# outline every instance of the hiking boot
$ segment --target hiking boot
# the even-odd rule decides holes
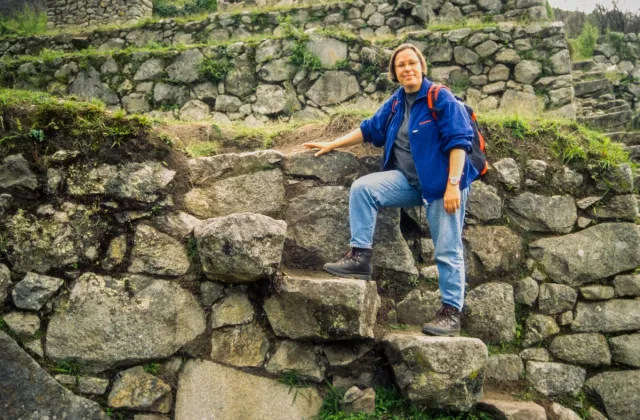
[[[335,263],[328,263],[323,266],[324,270],[336,276],[346,278],[351,278],[363,280],[371,280],[372,268],[371,262],[372,250],[360,248],[351,248],[350,250],[342,259]]]
[[[422,332],[428,335],[443,336],[447,336],[451,337],[455,336],[459,336],[460,328],[460,311],[456,308],[447,304],[443,304],[436,314],[435,318],[431,322],[423,324]]]

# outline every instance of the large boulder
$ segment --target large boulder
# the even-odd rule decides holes
[[[572,197],[567,195],[563,196],[557,196],[547,197],[526,192],[509,201],[508,207],[508,214],[511,221],[527,231],[561,233],[569,233],[572,229],[577,219],[577,211],[575,203]]]
[[[316,279],[284,277],[278,286],[278,293],[265,300],[264,308],[270,323],[276,335],[293,339],[309,339],[321,341],[336,340],[345,340],[374,337],[374,326],[380,302],[375,283],[358,280],[328,279]]]
[[[12,297],[15,305],[19,308],[37,311],[44,305],[49,298],[55,294],[64,283],[63,279],[31,273],[27,273],[23,279],[15,286],[12,292]]]
[[[22,350],[19,345],[4,332],[0,330],[0,387],[3,391],[0,395],[0,405],[2,409],[2,417],[8,419],[19,419],[54,418],[62,420],[89,419],[106,420],[107,416],[102,411],[97,403],[87,399],[76,396],[65,388],[53,378]]]
[[[210,219],[195,228],[194,235],[205,275],[211,279],[231,283],[243,283],[252,282],[275,274],[281,262],[287,224],[283,221],[275,220],[263,215],[248,213],[239,213],[224,217]]]
[[[26,159],[21,155],[10,155],[4,159],[0,165],[0,188],[5,189],[15,187],[25,188],[29,190],[35,190],[38,185],[38,181],[36,175],[32,172]]]
[[[471,338],[454,338],[432,337],[397,334],[391,334],[384,337],[385,351],[395,375],[396,382],[402,393],[412,404],[428,408],[458,411],[469,411],[482,397],[482,388],[488,356],[486,347],[480,340]]]
[[[254,173],[259,171],[275,169],[278,165],[285,157],[282,153],[274,150],[263,150],[253,152],[224,154],[208,157],[195,158],[188,161],[188,166],[191,177],[190,180],[193,185],[198,186],[208,186],[217,181],[225,178]]]
[[[610,338],[610,342],[613,359],[616,363],[621,363],[638,368],[640,368],[640,333],[633,334],[625,335]]]
[[[483,278],[506,275],[518,269],[524,255],[524,243],[521,237],[505,226],[470,226],[464,231],[463,236],[467,243],[467,261],[471,280],[478,280]]]
[[[186,274],[190,266],[190,262],[184,246],[176,240],[165,234],[157,231],[153,228],[145,224],[141,224],[136,227],[129,271],[132,273],[169,276],[178,276]]]
[[[294,111],[301,109],[295,94],[295,91],[285,89],[276,85],[268,85],[258,85],[256,92],[257,100],[252,106],[253,111],[258,114],[274,116],[282,113],[290,116]]]
[[[174,62],[165,69],[169,77],[169,80],[182,83],[190,83],[196,81],[199,75],[199,68],[204,59],[204,55],[197,49],[193,49],[182,52]]]
[[[348,45],[341,41],[324,36],[312,35],[305,45],[308,50],[319,58],[320,61],[325,68],[330,68],[336,65],[337,62],[347,60],[347,53]]]
[[[158,199],[160,194],[173,179],[176,172],[168,169],[159,162],[132,162],[121,165],[111,165],[103,164],[89,170],[81,166],[75,165],[70,168],[67,180],[68,192],[73,196],[96,195],[112,196],[116,198],[137,200],[143,202],[152,202]]]
[[[479,338],[486,343],[496,343],[512,341],[516,338],[516,325],[513,287],[506,283],[484,283],[471,290],[466,297],[463,311],[465,328],[470,336]]]
[[[307,92],[306,96],[319,106],[328,106],[338,104],[344,102],[358,94],[360,90],[358,82],[355,76],[343,71],[327,71],[319,78],[315,82]]]
[[[168,357],[205,331],[205,315],[195,297],[175,283],[138,276],[131,276],[119,279],[87,273],[77,280],[68,299],[68,304],[54,313],[48,325],[46,352],[49,358],[55,361],[71,359],[77,360],[85,369],[97,372],[120,365]]]
[[[613,299],[608,301],[591,303],[583,302],[579,302],[576,308],[576,313],[575,318],[571,326],[573,331],[582,332],[595,332],[610,333],[640,330],[640,300]]]
[[[539,392],[547,396],[565,395],[569,394],[574,396],[578,394],[585,380],[586,372],[583,368],[575,366],[558,363],[529,361],[526,365],[526,376],[529,383]]]
[[[115,105],[119,104],[118,96],[112,91],[106,83],[102,83],[100,73],[93,67],[89,65],[89,68],[81,71],[77,74],[74,80],[69,87],[69,94],[74,95],[80,99],[86,101],[90,101],[93,99],[97,99],[101,100],[108,105]]]
[[[606,338],[602,334],[588,333],[582,334],[566,335],[555,337],[548,348],[555,357],[571,363],[594,366],[607,365],[611,364],[611,355]]]
[[[613,275],[627,270],[634,269],[640,265],[640,232],[634,224],[626,223],[606,223],[597,225],[579,232],[558,237],[540,239],[530,244],[530,252],[534,259],[541,263],[546,273],[554,281],[572,286],[576,286]]]
[[[311,177],[320,179],[323,182],[336,182],[341,180],[350,176],[356,175],[359,169],[359,164],[356,158],[352,153],[336,151],[323,155],[319,157],[315,157],[315,151],[307,151],[289,154],[284,162],[284,171],[286,174],[306,178]]]
[[[212,419],[243,419],[270,420],[274,419],[295,420],[302,418],[312,418],[318,414],[322,405],[322,398],[317,390],[313,387],[293,389],[275,380],[249,374],[208,361],[194,360],[186,363],[181,375],[176,399],[175,420]]]
[[[495,187],[481,182],[474,182],[471,191],[469,194],[466,210],[466,214],[482,222],[487,222],[499,219],[502,217],[502,199],[497,195],[497,191]]]
[[[585,385],[587,389],[597,394],[604,404],[608,417],[612,420],[629,420],[637,417],[640,412],[640,370],[628,371],[606,372],[598,374],[587,381]]]

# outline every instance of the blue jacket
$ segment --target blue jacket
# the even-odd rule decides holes
[[[467,158],[464,166],[460,184],[461,189],[466,188],[478,176],[478,172],[469,161],[468,154],[471,150],[474,133],[469,117],[463,105],[446,89],[440,90],[435,107],[438,111],[438,122],[434,121],[427,105],[427,92],[432,82],[424,78],[416,100],[412,106],[409,118],[409,141],[424,199],[428,202],[443,198],[448,181],[449,165],[449,153],[452,149],[461,148],[467,150]],[[362,122],[360,126],[365,142],[384,148],[382,170],[389,170],[391,151],[404,116],[405,96],[404,88],[400,87],[377,111],[372,118]],[[393,118],[388,122],[392,109],[392,103],[398,100]]]

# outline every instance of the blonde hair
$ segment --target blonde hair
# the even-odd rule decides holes
[[[388,75],[390,80],[398,84],[398,81],[395,70],[395,60],[398,53],[405,50],[409,49],[415,52],[419,59],[421,65],[422,71],[422,76],[426,77],[427,66],[426,61],[423,55],[416,46],[406,43],[402,44],[395,49],[390,59],[389,66]]]

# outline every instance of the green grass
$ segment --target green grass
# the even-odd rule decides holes
[[[62,374],[66,374],[70,375],[75,376],[79,374],[81,370],[81,366],[79,362],[74,360],[62,360],[55,365],[52,369],[53,372]]]
[[[47,23],[47,14],[43,12],[38,12],[32,9],[29,5],[25,4],[24,9],[21,11],[10,17],[0,17],[0,36],[9,35],[14,35],[22,37],[37,35],[45,32]]]
[[[589,59],[593,57],[595,44],[599,35],[597,28],[588,22],[583,25],[581,33],[576,39],[569,39],[569,44],[573,61],[580,61]]]
[[[159,372],[162,365],[159,363],[154,363],[145,364],[143,367],[144,371],[152,375],[157,375]]]

